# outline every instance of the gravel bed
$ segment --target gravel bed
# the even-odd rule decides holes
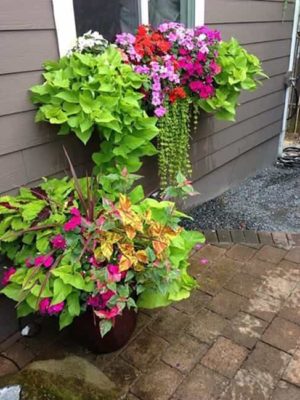
[[[276,166],[259,171],[255,176],[248,178],[236,187],[227,191],[220,196],[201,205],[189,210],[189,214],[194,218],[194,221],[185,222],[185,227],[189,229],[251,229],[263,231],[271,231],[300,232],[300,168],[281,168]]]

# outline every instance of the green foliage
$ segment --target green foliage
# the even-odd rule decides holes
[[[0,253],[10,256],[12,267],[6,271],[5,286],[1,292],[17,303],[16,307],[19,316],[23,316],[36,312],[58,316],[61,329],[68,325],[90,306],[94,307],[95,315],[100,318],[99,329],[103,336],[113,327],[113,318],[121,314],[125,307],[129,308],[162,306],[188,297],[197,282],[187,273],[189,252],[196,243],[200,243],[204,240],[203,235],[185,231],[179,226],[180,221],[185,215],[176,210],[175,204],[170,201],[159,201],[145,197],[142,187],[138,185],[132,189],[132,185],[138,177],[123,169],[121,174],[102,175],[98,177],[99,183],[90,178],[78,179],[74,173],[73,179],[50,180],[33,189],[22,188],[19,195],[14,197],[7,196],[0,199],[0,229],[2,235],[0,239]],[[176,195],[182,190],[187,193],[192,189],[181,173],[177,175],[177,186],[169,190],[169,195]]]
[[[158,140],[159,160],[159,173],[161,184],[161,188],[164,189],[168,186],[176,184],[176,177],[178,173],[180,173],[185,176],[189,176],[191,173],[191,165],[189,156],[190,144],[189,138],[190,134],[190,124],[189,99],[182,99],[168,105],[166,115],[158,120],[159,134]]]
[[[200,108],[209,113],[214,113],[218,119],[233,121],[235,120],[236,109],[238,105],[238,100],[241,90],[255,90],[259,84],[258,77],[266,77],[262,69],[260,61],[257,57],[249,53],[240,45],[236,39],[233,38],[228,41],[220,42],[218,49],[218,57],[216,61],[221,67],[221,73],[215,76],[216,87],[215,96],[212,98],[198,101],[197,104]]]
[[[67,203],[67,199],[74,195],[74,185],[72,180],[65,179],[54,179],[46,180],[37,188],[30,189],[21,188],[18,196],[5,196],[0,198],[0,253],[5,255],[13,261],[17,263],[22,263],[33,254],[40,252],[45,253],[49,250],[50,246],[49,238],[59,231],[58,225],[64,223],[66,218],[65,215],[68,209]],[[48,225],[50,229],[39,229]]]
[[[119,170],[126,167],[129,172],[137,171],[141,165],[141,157],[154,155],[157,151],[151,141],[158,133],[156,126],[156,118],[148,117],[141,107],[141,100],[143,96],[139,91],[147,78],[134,72],[131,66],[124,63],[118,50],[111,46],[101,55],[73,53],[55,62],[51,61],[44,64],[46,72],[43,74],[45,81],[42,85],[37,85],[31,88],[33,103],[40,105],[36,117],[36,121],[46,121],[60,126],[59,134],[63,135],[73,132],[85,145],[91,139],[93,132],[98,131],[101,149],[92,156],[96,166],[96,171],[106,174],[115,173],[117,165]]]

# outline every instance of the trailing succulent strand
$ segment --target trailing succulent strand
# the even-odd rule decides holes
[[[176,183],[176,177],[179,172],[186,176],[191,176],[191,165],[189,156],[190,144],[189,138],[190,136],[190,128],[191,120],[190,116],[189,103],[187,99],[181,99],[171,104],[167,105],[167,112],[164,117],[163,117],[158,120],[159,133],[158,141],[159,155],[159,173],[161,181],[161,188],[165,189],[168,185],[172,185]]]

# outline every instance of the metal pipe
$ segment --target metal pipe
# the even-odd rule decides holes
[[[299,22],[300,4],[300,0],[295,0],[294,18],[293,25],[291,45],[289,65],[288,76],[292,76],[295,59],[296,54],[295,53],[297,38],[298,26]],[[283,116],[282,129],[279,140],[278,157],[281,157],[283,152],[284,142],[286,134],[287,129],[287,125],[289,110],[289,104],[291,93],[291,87],[289,84],[286,89],[285,98],[285,103]]]

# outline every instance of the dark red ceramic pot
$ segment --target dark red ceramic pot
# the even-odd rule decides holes
[[[102,338],[101,336],[99,326],[100,319],[94,314],[92,308],[89,308],[85,313],[75,319],[73,323],[73,336],[84,346],[96,353],[107,353],[115,351],[123,347],[129,340],[136,326],[137,312],[133,309],[128,310],[126,307],[123,311],[122,315],[116,316],[113,328]]]

